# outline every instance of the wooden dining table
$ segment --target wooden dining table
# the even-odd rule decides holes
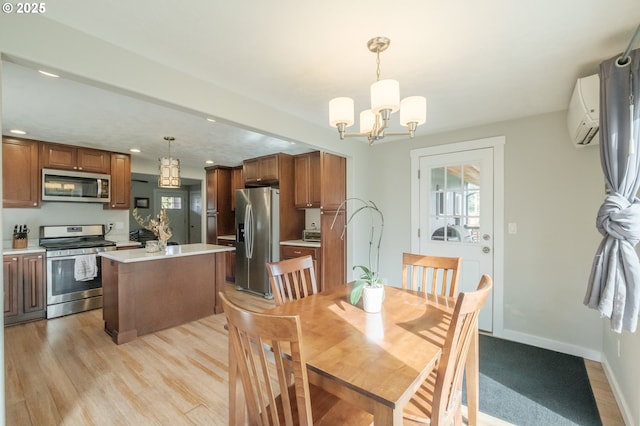
[[[304,348],[310,382],[373,414],[375,425],[403,425],[403,408],[434,368],[440,356],[455,303],[455,298],[434,295],[387,286],[381,313],[367,313],[362,308],[362,302],[356,305],[349,304],[350,283],[326,291],[278,306],[265,312],[278,315],[296,315],[300,316]],[[478,371],[477,332],[467,362],[467,392],[469,425],[476,425],[478,402]],[[245,405],[239,401],[230,401],[230,417],[234,410],[242,409]],[[237,389],[234,393],[230,388],[230,398],[243,398],[242,392]],[[231,418],[243,418],[237,410]]]

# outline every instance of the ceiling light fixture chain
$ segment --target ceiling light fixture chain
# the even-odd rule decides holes
[[[415,135],[415,129],[426,121],[426,98],[419,96],[411,96],[400,100],[399,91],[399,83],[395,80],[386,79],[380,81],[380,53],[384,51],[389,47],[390,39],[386,37],[375,37],[368,41],[367,46],[370,51],[376,54],[376,82],[372,84],[370,90],[371,108],[360,112],[360,133],[346,133],[346,128],[354,124],[354,102],[352,98],[340,97],[332,99],[329,103],[329,117],[330,125],[337,128],[340,138],[366,136],[370,145],[387,136],[398,136],[407,135],[412,139]],[[385,134],[391,114],[400,110],[400,123],[408,128],[406,132],[389,132]]]

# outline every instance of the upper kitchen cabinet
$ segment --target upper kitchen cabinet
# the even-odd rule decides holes
[[[3,208],[29,208],[40,207],[40,196],[39,192],[40,184],[39,161],[38,157],[39,143],[31,140],[15,138],[7,138],[3,137],[2,146]]]
[[[110,202],[104,205],[104,209],[120,209],[127,210],[130,208],[131,188],[131,159],[129,154],[110,153],[110,163],[111,185]]]
[[[295,195],[295,204],[297,208],[320,208],[326,211],[335,211],[346,198],[346,158],[329,153],[316,151],[311,153],[302,154],[295,157],[295,174],[296,178]]]
[[[321,174],[320,161],[321,153],[318,151],[315,152],[297,155],[294,160],[295,172],[295,206],[298,208],[319,208],[321,203]]]
[[[245,186],[274,186],[278,185],[283,165],[284,158],[290,158],[290,156],[286,154],[275,154],[251,159],[243,161],[243,171]]]
[[[244,183],[243,166],[239,166],[232,169],[231,184],[231,210],[235,212],[235,202],[236,190],[244,188]]]
[[[321,183],[320,187],[321,195],[321,209],[327,211],[334,211],[338,209],[341,204],[346,198],[346,158],[332,154],[323,152],[321,155]]]
[[[218,166],[214,166],[205,168],[206,172],[206,242],[209,244],[217,244],[218,235],[223,235],[234,234],[235,220],[235,216],[231,208],[231,193],[232,169],[228,167]]]
[[[97,173],[109,174],[111,170],[111,153],[107,151],[52,143],[41,143],[40,164],[42,168],[49,168],[81,171]]]

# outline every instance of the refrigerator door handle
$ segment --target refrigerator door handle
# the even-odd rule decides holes
[[[245,252],[246,254],[246,258],[251,259],[253,256],[253,242],[254,238],[253,231],[253,215],[252,208],[251,204],[247,204],[245,208],[245,232],[246,248]]]

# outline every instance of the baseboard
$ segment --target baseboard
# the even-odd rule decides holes
[[[625,425],[632,426],[638,426],[633,423],[633,418],[631,414],[630,408],[627,403],[617,381],[615,376],[605,355],[603,353],[601,363],[602,363],[604,372],[607,379],[612,390],[614,396],[619,408],[624,421]]]
[[[571,344],[524,333],[506,329],[503,329],[500,335],[494,334],[494,336],[505,339],[542,348],[572,355],[595,361],[601,362],[603,355],[601,352],[594,350]]]

